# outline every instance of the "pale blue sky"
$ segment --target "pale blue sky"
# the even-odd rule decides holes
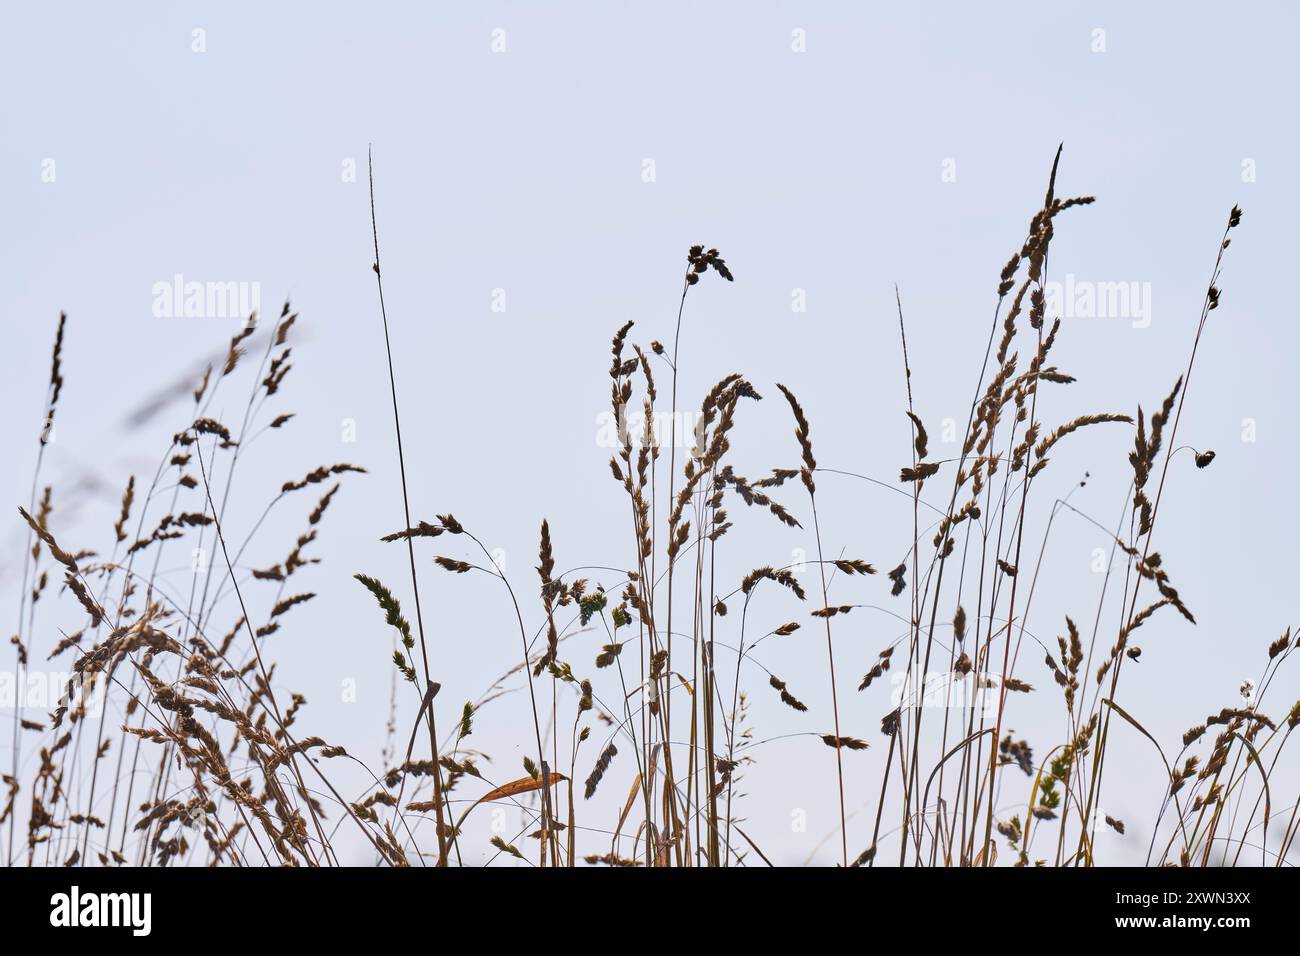
[[[1054,149],[1065,141],[1059,191],[1099,200],[1060,219],[1051,265],[1057,278],[1151,283],[1151,326],[1089,318],[1064,324],[1056,361],[1080,382],[1051,394],[1047,421],[1158,403],[1183,369],[1222,224],[1234,202],[1244,209],[1195,376],[1179,439],[1219,453],[1205,473],[1182,467],[1166,494],[1157,546],[1201,624],[1153,621],[1126,686],[1130,711],[1166,741],[1228,703],[1294,615],[1297,435],[1291,370],[1299,343],[1289,274],[1300,195],[1296,174],[1294,11],[1280,4],[972,4],[262,4],[33,4],[11,7],[0,40],[2,394],[0,500],[26,503],[54,321],[67,310],[66,387],[45,476],[56,478],[54,529],[78,548],[104,546],[127,474],[144,478],[188,409],[179,405],[137,431],[125,426],[131,409],[223,347],[234,321],[153,317],[151,287],[172,277],[259,283],[268,313],[288,294],[302,315],[294,368],[274,409],[299,413],[280,443],[263,441],[242,476],[245,523],[283,481],[339,459],[372,471],[344,482],[302,586],[322,593],[272,640],[281,682],[309,697],[302,725],[374,761],[387,713],[389,634],[353,571],[403,582],[402,554],[376,540],[401,522],[364,181],[366,143],[375,143],[381,239],[416,518],[450,510],[506,557],[509,574],[531,595],[538,523],[550,519],[560,565],[626,565],[625,503],[593,438],[608,399],[608,339],[629,318],[640,341],[670,338],[685,251],[696,240],[719,247],[737,275],[734,285],[706,279],[690,296],[683,335],[682,396],[689,407],[723,374],[742,370],[767,397],[736,428],[737,467],[754,472],[796,460],[775,380],[792,386],[808,411],[820,464],[889,479],[908,456],[893,288],[898,283],[907,315],[917,408],[929,424],[966,415],[999,272],[1040,200]],[[438,576],[425,554],[424,591],[445,709],[477,694],[518,655],[507,604],[488,582]],[[801,862],[810,836],[790,833],[791,808],[806,808],[816,837],[833,827],[828,751],[806,737],[758,751],[744,805],[755,835],[781,861]],[[830,475],[820,480],[828,548],[893,567],[911,535],[895,497]],[[872,740],[870,753],[849,755],[851,804],[874,806],[884,699],[853,694],[851,685],[898,630],[889,618],[859,614],[840,627],[847,732]],[[1039,508],[1089,469],[1094,479],[1071,500],[1111,526],[1125,494],[1129,431],[1079,433],[1057,456]],[[1051,639],[1066,613],[1091,620],[1099,579],[1089,568],[1098,533],[1063,517],[1030,626]],[[816,705],[803,717],[782,709],[757,672],[749,677],[757,736],[830,728],[820,647],[811,641],[773,650],[764,662]],[[1149,817],[1161,784],[1142,741],[1124,741],[1128,768],[1111,795],[1118,816]],[[728,579],[812,543],[747,515],[751,530],[732,546]],[[476,739],[508,777],[519,767],[518,694],[484,711]],[[270,523],[255,565],[280,560],[303,522],[304,500]],[[1012,721],[1043,752],[1059,741],[1056,698]],[[22,529],[10,508],[0,620],[13,620]],[[612,820],[632,773],[618,765],[601,811]],[[1298,696],[1294,669],[1270,692],[1275,712]],[[841,596],[887,603],[887,580]],[[1110,850],[1120,860],[1149,835],[1136,827]],[[850,849],[867,845],[866,812],[850,824]],[[103,486],[74,500],[68,484],[89,475]],[[359,703],[339,703],[342,680],[358,681]],[[216,415],[242,413],[243,383]],[[807,313],[791,312],[792,290],[806,290]],[[1023,676],[1051,686],[1036,658]],[[356,421],[356,443],[341,441],[343,420]],[[192,52],[193,29],[205,30],[206,53]],[[1255,420],[1257,441],[1242,442],[1243,419]]]

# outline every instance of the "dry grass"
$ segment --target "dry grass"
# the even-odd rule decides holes
[[[911,443],[899,466],[876,462],[911,506],[912,540],[866,542],[889,579],[864,559],[824,554],[811,420],[792,389],[778,384],[793,420],[794,441],[773,440],[777,465],[767,477],[742,477],[729,459],[734,424],[761,395],[740,373],[725,374],[703,398],[694,435],[678,435],[678,376],[689,293],[699,282],[736,279],[717,249],[689,248],[672,346],[635,344],[629,322],[612,338],[611,405],[621,430],[608,469],[626,501],[626,572],[598,583],[558,573],[551,525],[540,523],[537,591],[524,602],[474,531],[450,514],[415,520],[411,513],[376,220],[373,225],[376,276],[402,485],[403,514],[376,518],[375,536],[406,551],[410,579],[399,583],[356,573],[392,632],[392,715],[366,759],[296,730],[305,700],[276,690],[266,645],[305,602],[330,600],[302,586],[330,501],[364,467],[333,463],[281,484],[242,540],[229,539],[240,453],[257,436],[294,418],[265,407],[285,386],[296,314],[285,304],[254,370],[247,367],[254,320],[230,341],[224,360],[195,383],[192,406],[150,479],[128,477],[106,556],[71,549],[53,530],[54,491],[40,482],[47,431],[40,432],[30,500],[17,510],[29,529],[14,650],[20,675],[36,659],[65,660],[73,675],[63,701],[41,722],[15,713],[0,834],[11,865],[336,865],[346,830],[384,865],[454,865],[483,855],[463,826],[482,805],[509,801],[527,815],[524,831],[490,838],[493,852],[537,866],[770,866],[769,855],[741,828],[739,783],[759,743],[752,732],[770,706],[807,724],[796,744],[835,751],[819,782],[838,805],[837,864],[1096,866],[1097,829],[1150,833],[1149,864],[1282,864],[1294,848],[1300,801],[1270,787],[1270,776],[1300,719],[1300,701],[1269,717],[1267,691],[1298,645],[1290,630],[1267,644],[1260,683],[1166,747],[1120,699],[1120,682],[1144,625],[1169,608],[1195,622],[1156,543],[1166,485],[1189,460],[1177,443],[1203,333],[1220,302],[1219,269],[1242,214],[1231,210],[1185,366],[1151,411],[1092,413],[1053,423],[1045,390],[1075,381],[1052,364],[1061,323],[1045,306],[1047,263],[1059,216],[1093,199],[1056,196],[1058,152],[1044,200],[998,280],[988,342],[957,459],[932,458],[928,430],[915,409],[901,295],[898,316]],[[1120,590],[1098,600],[1123,609],[1115,633],[1084,635],[1070,616],[1054,644],[1040,644],[1026,625],[1054,516],[1069,504],[1032,493],[1076,431],[1097,427],[1132,432],[1132,485],[1114,542]],[[519,629],[519,652],[492,688],[451,711],[435,672],[457,685],[454,651],[426,632],[419,578],[437,571],[494,577]],[[728,531],[743,519],[811,529],[817,545],[814,607],[792,567],[757,566],[732,586],[717,577]],[[1120,820],[1101,810],[1118,734],[1144,737],[1169,778],[1147,821]],[[526,686],[532,721],[523,734],[522,775],[490,779],[485,756],[467,742],[507,686]],[[855,698],[836,673],[835,629],[876,591],[908,622],[904,638],[859,656]],[[824,632],[827,687],[793,689],[763,662],[770,641],[803,641],[807,625]],[[267,516],[305,498],[302,530],[281,562],[245,575],[234,571]],[[879,683],[888,671],[908,682],[937,673],[967,692],[958,705],[932,708],[914,696],[891,708]],[[199,547],[217,554],[188,596],[172,596],[159,579],[161,556]],[[1017,696],[1060,693],[1061,723],[1011,731]],[[41,616],[60,580],[85,617],[77,633],[51,633]],[[879,784],[848,798],[845,763],[884,745]],[[241,421],[217,421],[214,398],[235,388],[242,370],[252,377]],[[45,417],[52,422],[62,390],[66,317],[59,316]],[[330,761],[352,761],[370,783],[346,798],[331,780]],[[672,427],[666,456],[652,427],[665,380]],[[87,706],[100,689],[124,722],[93,721]],[[1037,561],[1027,538],[1035,510],[1050,514]],[[599,650],[568,653],[579,630],[601,634]],[[595,814],[591,798],[616,787],[616,815]],[[752,701],[744,687],[758,675],[771,691]],[[878,720],[879,740],[846,733]],[[1197,470],[1211,465],[1215,452],[1191,449]],[[872,809],[851,822],[848,804]],[[831,727],[811,724],[828,707]]]

